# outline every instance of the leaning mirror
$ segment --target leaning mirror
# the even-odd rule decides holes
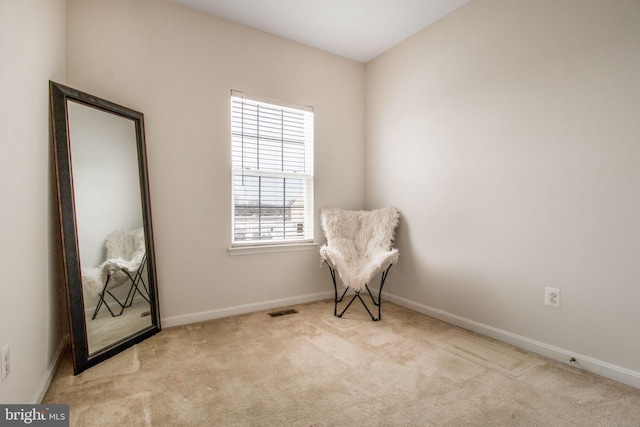
[[[160,331],[160,325],[150,204],[147,172],[143,114],[105,100],[51,81],[50,93],[54,146],[54,153],[65,278],[67,289],[74,370],[77,374]]]

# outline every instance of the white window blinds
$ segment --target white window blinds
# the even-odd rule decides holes
[[[231,98],[232,163],[233,183],[233,232],[232,241],[233,245],[291,243],[313,240],[313,110],[308,107],[295,107],[280,103],[265,102],[233,90]]]

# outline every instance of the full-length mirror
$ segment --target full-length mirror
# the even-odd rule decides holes
[[[69,308],[74,369],[76,374],[160,331],[152,226],[147,175],[143,114],[51,81],[50,89],[54,144],[54,152],[65,272]]]

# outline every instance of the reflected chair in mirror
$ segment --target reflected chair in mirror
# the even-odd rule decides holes
[[[134,297],[138,294],[148,302],[150,301],[148,289],[142,275],[146,264],[145,238],[143,228],[129,231],[115,231],[107,236],[105,244],[107,252],[106,260],[98,267],[83,272],[83,282],[93,295],[97,295],[99,300],[91,319],[95,319],[102,307],[106,307],[112,317],[120,316],[126,308],[133,304]],[[124,285],[130,285],[123,302],[121,295],[120,299],[111,291]],[[107,302],[107,295],[113,302],[117,303],[117,308],[112,309]]]
[[[327,242],[320,250],[321,259],[328,265],[334,286],[334,315],[341,318],[356,298],[362,303],[373,321],[381,320],[381,293],[390,268],[398,261],[399,251],[392,247],[394,233],[399,221],[399,211],[392,207],[368,211],[353,211],[332,207],[321,210],[321,223]],[[372,294],[368,284],[378,273],[382,273],[377,298]],[[344,309],[338,314],[338,304],[342,302],[345,296],[350,289],[355,293]],[[360,294],[366,290],[374,307],[377,307],[377,318]],[[336,275],[341,280],[345,288],[339,297]]]

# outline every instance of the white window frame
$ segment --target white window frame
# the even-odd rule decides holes
[[[313,108],[270,99],[232,90],[230,99],[231,109],[231,136],[232,204],[231,242],[230,255],[241,255],[268,251],[309,250],[315,248],[314,240],[314,206],[313,141],[314,137],[313,122]],[[305,114],[304,144],[304,155],[297,159],[305,164],[303,170],[289,171],[276,171],[272,169],[264,170],[249,166],[238,160],[245,156],[244,151],[240,155],[238,149],[243,143],[238,140],[238,132],[234,130],[234,118],[238,119],[233,106],[241,102]],[[283,239],[237,239],[236,224],[236,180],[242,176],[291,179],[303,181],[304,225],[301,236],[287,236],[285,231]]]

